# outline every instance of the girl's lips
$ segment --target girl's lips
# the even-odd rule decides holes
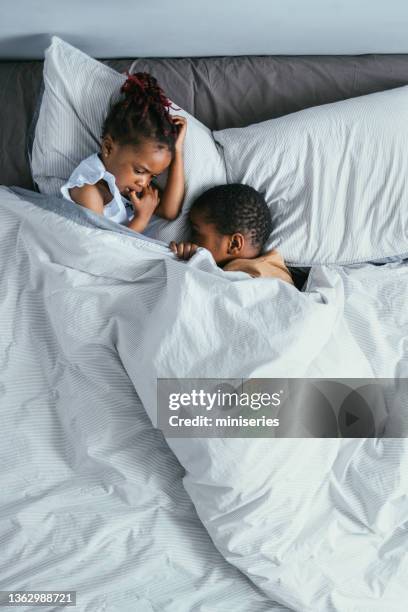
[[[143,190],[138,191],[133,187],[127,187],[121,192],[123,196],[124,195],[128,195],[132,192],[134,192],[135,193],[137,197],[141,198],[143,194]]]

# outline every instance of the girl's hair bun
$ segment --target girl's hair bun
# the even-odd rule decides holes
[[[155,78],[151,74],[144,72],[139,72],[131,74],[126,73],[127,78],[121,89],[121,93],[125,95],[111,109],[104,123],[102,137],[108,133],[121,144],[137,144],[143,138],[151,138],[174,151],[175,141],[178,132],[177,127],[173,122],[169,110],[171,108],[178,110],[166,96]]]
[[[127,73],[127,78],[120,91],[125,94],[124,103],[127,107],[131,102],[141,107],[141,118],[144,118],[148,111],[149,107],[155,107],[163,113],[167,113],[172,106],[171,102],[165,95],[163,90],[158,84],[157,79],[150,74],[145,72],[139,72],[131,74]]]

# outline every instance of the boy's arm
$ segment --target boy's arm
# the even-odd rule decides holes
[[[186,118],[179,116],[173,116],[173,122],[180,127],[175,146],[175,155],[170,165],[167,182],[160,199],[160,203],[154,213],[168,220],[174,220],[179,215],[183,201],[185,188],[184,179],[184,165],[183,146],[187,125]]]
[[[103,215],[104,205],[103,197],[96,186],[88,184],[81,187],[74,187],[68,190],[73,201],[99,214]]]

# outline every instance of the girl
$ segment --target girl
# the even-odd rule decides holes
[[[139,232],[143,232],[153,214],[169,219],[175,219],[180,211],[184,195],[183,145],[187,124],[184,117],[170,115],[171,102],[166,98],[156,79],[147,73],[136,73],[129,76],[121,89],[125,97],[113,105],[103,125],[100,152],[92,155],[81,162],[61,190],[64,197]],[[160,198],[157,189],[150,182],[169,167],[167,184]]]

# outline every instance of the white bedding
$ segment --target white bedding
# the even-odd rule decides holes
[[[408,594],[408,568],[406,557],[408,446],[405,439],[168,439],[169,444],[186,470],[184,485],[216,547],[204,531],[182,487],[183,470],[158,431],[151,427],[139,400],[155,423],[156,377],[407,376],[408,267],[401,263],[348,268],[322,267],[313,272],[304,295],[280,281],[221,272],[203,250],[188,263],[180,262],[162,245],[137,238],[132,232],[67,202],[37,194],[0,188],[1,394],[0,456],[1,460],[0,589],[77,589],[79,611],[139,611],[294,610],[305,612],[404,610]],[[388,427],[401,430],[397,414]]]
[[[397,255],[408,256],[408,218],[406,212],[406,202],[408,198],[408,158],[406,154],[406,144],[408,137],[408,86],[311,107],[287,115],[241,128],[232,128],[214,132],[214,138],[222,147],[227,173],[227,183],[247,183],[264,194],[271,213],[273,230],[266,246],[278,248],[286,261],[299,266],[334,263],[347,264],[370,261],[384,257]]]

